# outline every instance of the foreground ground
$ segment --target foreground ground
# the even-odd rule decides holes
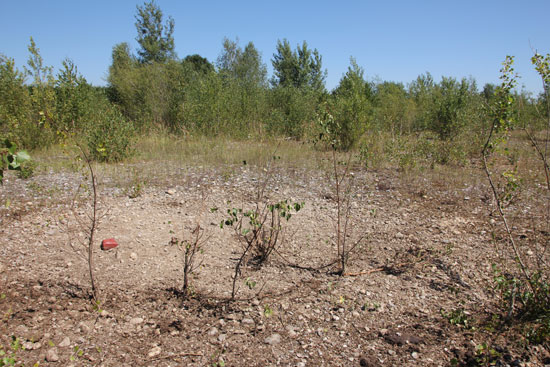
[[[331,273],[337,268],[318,269],[335,258],[334,232],[335,198],[323,169],[295,167],[288,164],[275,167],[265,193],[271,200],[305,201],[305,208],[289,220],[283,245],[262,268],[247,267],[239,280],[237,300],[230,303],[231,278],[241,247],[232,230],[218,226],[228,207],[251,208],[258,184],[265,176],[263,169],[249,165],[169,167],[138,188],[127,173],[136,167],[121,167],[101,174],[101,208],[107,210],[97,234],[95,271],[103,302],[94,310],[88,298],[89,284],[84,248],[85,232],[76,219],[83,219],[88,212],[82,204],[72,211],[71,204],[82,175],[70,171],[42,172],[27,181],[10,175],[1,190],[0,229],[0,345],[20,365],[61,366],[324,366],[447,366],[454,358],[459,365],[478,361],[494,352],[499,355],[493,362],[502,365],[541,366],[548,356],[542,347],[523,348],[507,330],[492,330],[490,320],[496,305],[491,281],[493,256],[487,190],[482,180],[466,180],[461,174],[407,178],[392,170],[372,171],[354,169],[357,191],[353,198],[353,229],[350,241],[366,233],[363,243],[350,258],[349,274],[343,277]],[[193,297],[186,301],[181,298],[183,253],[171,238],[185,238],[198,221],[205,230],[208,239],[193,281]],[[98,248],[101,239],[113,237],[119,242],[119,249],[103,252]],[[14,352],[13,337],[25,348]]]

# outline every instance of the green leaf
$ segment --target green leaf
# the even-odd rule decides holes
[[[23,150],[21,151],[20,151],[16,154],[18,162],[21,163],[27,161],[31,159],[30,155],[24,150]]]

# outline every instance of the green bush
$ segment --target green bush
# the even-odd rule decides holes
[[[133,145],[134,141],[135,131],[133,124],[125,118],[117,108],[107,105],[92,112],[86,131],[85,138],[92,159],[101,162],[118,162],[130,156],[134,153]]]

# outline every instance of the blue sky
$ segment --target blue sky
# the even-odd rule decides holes
[[[323,57],[323,66],[328,70],[327,87],[333,89],[347,69],[350,56],[354,56],[369,80],[388,80],[409,83],[422,73],[430,72],[438,82],[442,76],[475,77],[480,88],[487,82],[498,83],[500,64],[508,54],[516,56],[516,70],[521,76],[520,83],[526,90],[538,93],[541,89],[541,83],[530,64],[531,46],[543,54],[550,53],[549,0],[517,1],[500,0],[352,1],[286,1],[182,1],[156,0],[164,14],[174,17],[176,51],[179,57],[197,53],[214,62],[220,52],[223,38],[239,39],[242,46],[252,40],[261,53],[271,75],[271,60],[278,39],[287,38],[294,47],[305,39],[311,48],[317,48]],[[79,0],[0,0],[0,53],[15,59],[17,66],[21,68],[26,62],[30,35],[36,41],[46,64],[59,68],[64,57],[71,58],[88,81],[95,85],[105,85],[113,45],[128,41],[135,51],[137,47],[135,25],[136,6],[144,1],[116,0],[83,1]]]

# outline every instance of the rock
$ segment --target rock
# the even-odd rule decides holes
[[[0,273],[3,273],[5,271],[5,267],[1,262],[0,264]]]
[[[137,257],[138,257],[136,253],[134,252],[133,251],[130,255],[130,259],[135,261],[136,259],[137,261]]]
[[[419,358],[419,354],[416,352],[412,352],[411,354],[412,358],[417,359]]]
[[[219,331],[218,330],[216,327],[213,327],[208,331],[208,335],[213,336],[217,335]]]
[[[172,196],[176,194],[176,191],[173,189],[168,189],[166,192],[166,194]]]
[[[137,317],[133,318],[128,322],[133,325],[137,325],[143,323],[143,318]]]
[[[364,356],[365,357],[360,358],[360,366],[363,367],[375,367],[379,366],[379,364],[376,358]]]
[[[241,322],[244,324],[254,324],[254,323],[253,319],[247,318],[243,318],[243,320]]]
[[[71,342],[69,337],[65,337],[58,345],[60,347],[69,347]]]
[[[47,352],[45,357],[46,361],[51,362],[58,362],[59,360],[58,351],[57,353],[57,348],[53,347],[55,348],[50,348]]]
[[[80,332],[86,333],[90,332],[91,328],[88,324],[83,321],[82,321],[78,324],[78,328]]]
[[[286,328],[287,332],[289,336],[289,337],[293,338],[297,336],[297,334],[294,327],[290,325],[287,325]]]
[[[158,346],[154,346],[148,353],[148,357],[151,358],[158,356],[161,352],[161,348]]]
[[[226,334],[220,334],[218,337],[218,341],[220,342],[224,342],[226,340],[227,336]]]
[[[281,341],[281,336],[277,333],[275,333],[264,339],[264,341],[266,344],[273,345],[279,344]]]

